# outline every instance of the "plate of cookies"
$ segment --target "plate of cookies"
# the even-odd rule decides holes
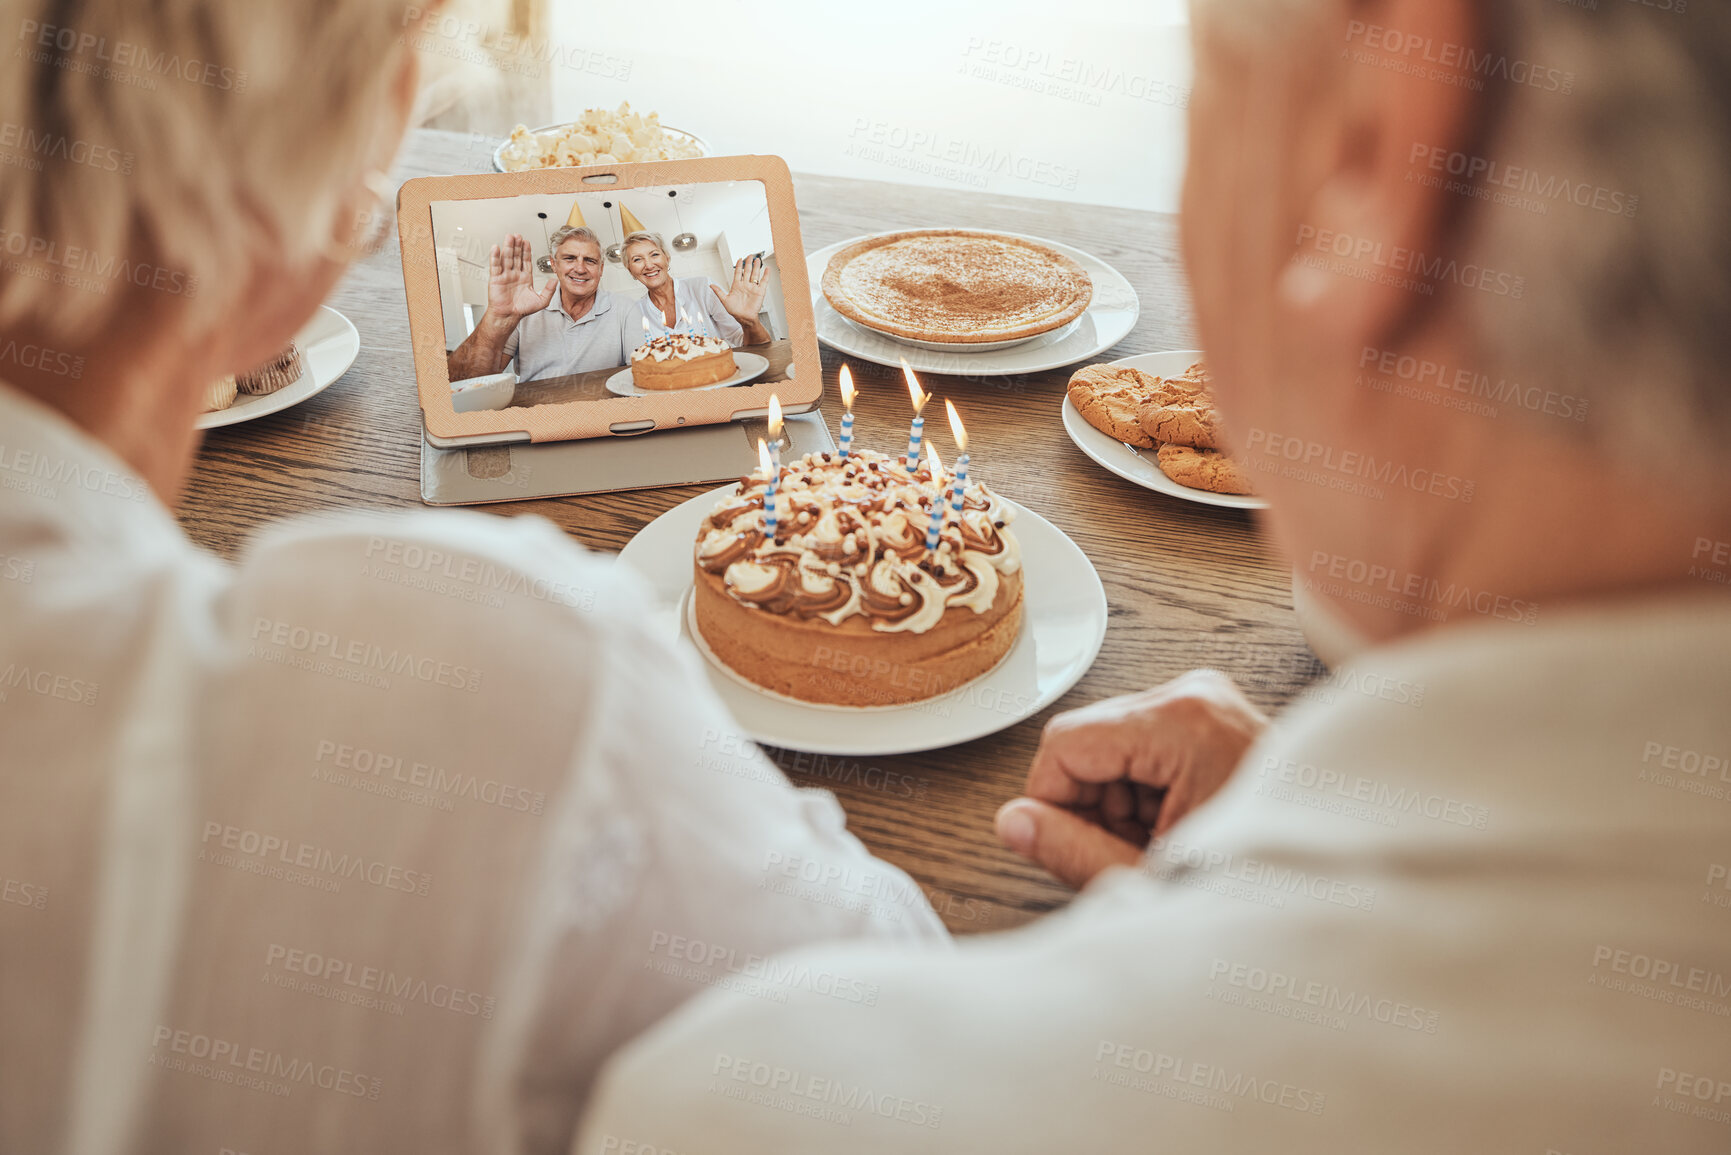
[[[870,235],[820,249],[807,256],[818,339],[846,355],[894,368],[905,362],[918,371],[968,376],[1002,376],[1043,371],[1082,362],[1119,342],[1132,331],[1140,314],[1139,298],[1127,279],[1099,257],[1059,242],[1015,233],[961,228],[923,228]]]
[[[1107,470],[1140,486],[1194,502],[1230,508],[1265,509],[1266,502],[1255,496],[1248,470],[1223,449],[1219,417],[1212,401],[1208,373],[1200,351],[1175,351],[1134,356],[1113,363],[1086,367],[1073,375],[1062,408],[1064,429],[1082,452]]]
[[[284,410],[323,391],[345,373],[358,357],[360,346],[358,330],[343,314],[327,306],[323,306],[295,336],[289,345],[264,365],[246,373],[225,377],[207,386],[203,412],[195,426],[202,430],[245,422]]]

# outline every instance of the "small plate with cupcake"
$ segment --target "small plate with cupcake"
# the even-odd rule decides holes
[[[207,387],[205,410],[196,423],[198,429],[210,429],[244,422],[284,410],[323,391],[345,373],[358,357],[360,346],[358,330],[343,314],[325,305],[295,336],[290,345],[269,362],[249,372],[220,379]]]
[[[929,462],[909,474],[903,459],[860,449],[848,455],[814,453],[785,464],[769,524],[765,472],[692,499],[649,524],[627,546],[620,558],[647,578],[662,606],[662,627],[700,653],[712,684],[747,734],[760,743],[814,753],[854,756],[898,754],[944,747],[993,734],[1039,712],[1078,682],[1098,654],[1107,626],[1107,605],[1100,579],[1082,551],[1051,523],[969,478],[957,513],[952,475],[933,476]],[[932,509],[945,510],[935,547],[931,546]]]
[[[1221,448],[1220,422],[1212,401],[1207,371],[1199,351],[1175,351],[1141,355],[1078,370],[1072,378],[1060,411],[1065,431],[1083,453],[1110,472],[1145,488],[1197,503],[1239,509],[1266,509],[1267,503],[1255,495],[1250,471]]]

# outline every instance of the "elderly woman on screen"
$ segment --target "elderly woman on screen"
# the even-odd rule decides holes
[[[675,278],[671,273],[672,255],[660,234],[640,231],[629,234],[623,243],[621,259],[627,271],[646,289],[646,295],[639,303],[641,333],[626,332],[626,338],[640,344],[642,340],[674,330],[722,339],[735,348],[769,343],[773,338],[760,318],[767,291],[767,268],[760,254],[744,257],[735,263],[732,283],[726,293],[706,276]]]

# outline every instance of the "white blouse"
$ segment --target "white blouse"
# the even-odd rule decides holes
[[[836,993],[835,975],[771,971],[765,956],[793,945],[857,935],[943,944],[943,930],[914,882],[863,850],[828,793],[794,789],[732,723],[694,662],[648,625],[637,583],[542,520],[435,511],[284,523],[252,542],[236,566],[200,552],[128,466],[56,413],[0,385],[0,1152],[563,1152],[602,1059],[678,1003],[711,986],[740,999],[782,1001],[807,985]],[[841,881],[866,875],[895,883],[896,902],[865,903]],[[822,865],[784,887],[787,863]]]
[[[675,278],[676,324],[670,329],[662,312],[646,295],[637,301],[638,314],[625,323],[624,334],[630,348],[634,349],[652,337],[689,326],[698,336],[711,336],[726,341],[733,349],[743,347],[744,326],[727,311],[711,286],[715,283],[706,276]]]

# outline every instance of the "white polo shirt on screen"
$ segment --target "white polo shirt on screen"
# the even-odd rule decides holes
[[[740,1155],[891,1152],[1186,1152],[1231,1155],[1445,1152],[1478,1155],[1720,1155],[1731,1150],[1731,595],[1704,582],[1695,595],[1551,614],[1530,628],[1487,621],[1361,655],[1256,745],[1226,789],[1149,852],[1142,871],[1111,871],[1066,911],[1018,932],[967,939],[944,958],[867,944],[811,948],[782,962],[855,975],[882,991],[873,1008],[846,1007],[801,991],[785,1005],[696,999],[622,1054],[604,1076],[576,1151]]]
[[[876,994],[848,974],[767,969],[771,951],[858,934],[941,944],[944,932],[911,879],[865,852],[827,792],[795,790],[737,731],[694,662],[648,626],[637,582],[540,519],[425,512],[287,523],[256,539],[234,567],[201,552],[125,464],[56,413],[0,385],[0,1152],[560,1152],[568,1147],[593,1075],[608,1053],[683,1000],[709,987],[746,1001],[780,1001],[807,985],[843,1002]]]
[[[548,306],[521,319],[504,346],[505,357],[516,361],[518,379],[524,382],[624,366],[637,341],[628,341],[625,328],[630,311],[623,299],[603,289],[597,289],[595,303],[582,317],[574,320],[562,305],[562,290],[556,290]]]

